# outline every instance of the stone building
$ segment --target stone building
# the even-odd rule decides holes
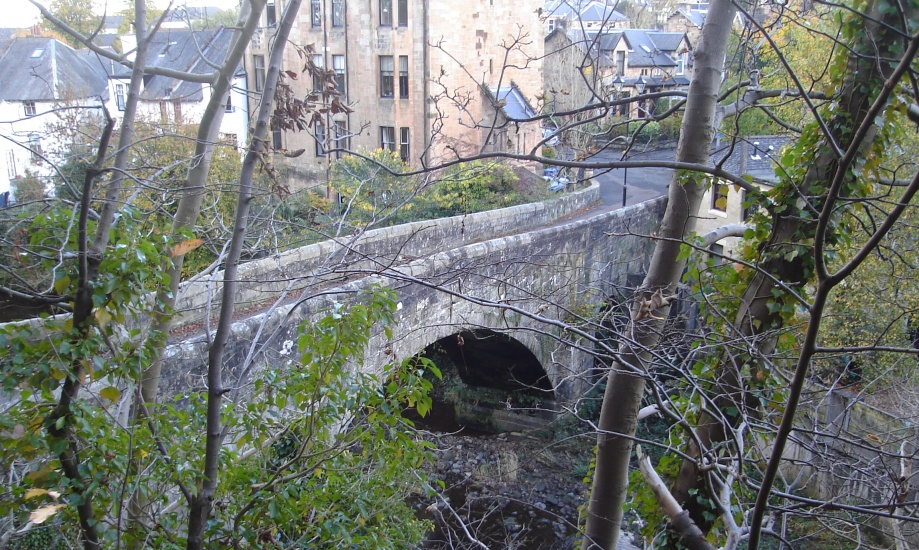
[[[329,161],[349,150],[391,149],[415,166],[429,165],[461,155],[486,150],[522,152],[535,146],[542,137],[539,122],[521,122],[518,118],[532,116],[541,104],[543,42],[539,10],[542,0],[475,0],[459,3],[442,0],[310,0],[303,3],[290,39],[294,46],[314,45],[313,64],[335,72],[335,86],[353,113],[325,113],[304,132],[272,132],[275,149],[306,151],[295,159],[276,154],[276,162],[292,190],[326,183]],[[269,0],[262,27],[253,40],[246,59],[250,91],[256,95],[262,88],[267,67],[268,49],[286,0]],[[308,74],[289,81],[297,97],[306,97],[318,84]],[[295,48],[287,47],[283,69],[299,73],[305,62]]]
[[[595,0],[546,0],[543,13],[546,35],[557,29],[570,30],[582,30],[605,31],[630,27],[630,20],[626,15],[616,10],[617,2],[602,2]]]
[[[551,112],[563,112],[582,107],[589,102],[630,97],[648,92],[687,89],[692,77],[692,47],[684,32],[665,32],[641,29],[628,29],[605,32],[565,31],[558,29],[545,38],[546,60],[544,70],[547,109]],[[622,106],[617,114],[628,115],[634,118],[642,118],[655,112],[657,104],[649,100]]]

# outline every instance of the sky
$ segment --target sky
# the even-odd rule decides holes
[[[6,9],[8,5],[12,10],[5,9],[1,26],[11,28],[29,27],[39,18],[39,11],[27,0],[1,0]],[[185,4],[197,6],[212,6],[222,8],[232,7],[237,4],[239,0],[175,0],[175,4]],[[109,12],[120,11],[125,4],[125,0],[109,0],[110,7]],[[169,0],[148,0],[149,4],[161,8],[165,8]],[[47,7],[51,4],[51,0],[45,0],[41,3]],[[104,5],[104,1],[97,4]]]

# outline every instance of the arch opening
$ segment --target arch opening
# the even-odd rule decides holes
[[[556,416],[555,391],[547,373],[536,356],[521,342],[505,334],[485,329],[476,329],[455,333],[428,346],[420,355],[433,361],[442,372],[443,379],[434,382],[432,393],[433,407],[427,418],[415,420],[428,429],[451,432],[461,429],[490,432],[520,431],[542,428]]]

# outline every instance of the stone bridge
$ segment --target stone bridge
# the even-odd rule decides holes
[[[228,371],[233,372],[254,361],[254,368],[275,368],[289,363],[295,355],[299,324],[321,317],[336,303],[345,303],[356,291],[376,283],[397,291],[398,309],[390,341],[380,329],[373,334],[363,362],[364,368],[378,371],[389,361],[415,356],[436,343],[447,353],[460,353],[470,369],[464,381],[510,391],[536,386],[563,403],[580,395],[590,378],[594,359],[560,325],[601,304],[632,278],[645,272],[653,244],[646,236],[656,230],[663,213],[663,198],[566,224],[559,220],[598,201],[598,187],[593,187],[546,202],[469,215],[402,225],[338,238],[246,264],[240,271],[241,282],[236,305],[241,314],[227,348]],[[219,274],[184,285],[178,305],[181,334],[195,334],[169,346],[163,382],[166,393],[181,394],[203,385],[207,340],[201,331],[219,296]]]

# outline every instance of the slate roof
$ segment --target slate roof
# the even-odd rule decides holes
[[[524,120],[536,116],[536,112],[532,107],[516,85],[512,83],[510,86],[492,87],[487,88],[496,106],[501,105],[499,108],[506,118],[512,120]]]
[[[168,15],[165,22],[170,23],[186,23],[189,21],[196,21],[209,19],[214,17],[221,9],[217,7],[207,7],[181,6],[172,9]]]
[[[568,38],[585,52],[589,46],[592,51],[591,56],[597,60],[600,66],[616,66],[609,54],[617,48],[620,41],[624,39],[629,50],[628,59],[628,67],[653,67],[666,68],[677,67],[677,62],[670,56],[676,54],[686,34],[679,32],[663,32],[652,30],[630,29],[623,29],[614,31],[606,32],[571,30],[567,34]],[[650,82],[655,77],[644,77]],[[688,85],[688,80],[682,77],[675,78],[684,80]],[[667,84],[671,85],[672,78]]]
[[[628,29],[622,31],[628,43],[631,47],[628,57],[628,67],[674,67],[678,64],[665,52],[674,52],[678,46],[669,47],[674,41],[674,34],[677,45],[685,33],[668,33],[643,30]]]
[[[89,62],[87,58],[70,47],[52,38],[44,37],[13,38],[0,58],[0,100],[15,101],[53,101],[67,98],[108,97],[106,74],[98,64]]]
[[[771,136],[758,136],[742,138],[733,145],[729,143],[721,146],[710,154],[710,161],[712,165],[717,165],[723,161],[723,168],[734,173],[751,175],[756,180],[768,182],[776,182],[775,167],[778,162],[782,149],[794,139],[787,135],[773,135]]]
[[[148,65],[200,74],[212,73],[216,70],[204,59],[218,65],[223,61],[229,48],[233,32],[223,28],[213,30],[161,29],[156,35],[148,50]],[[141,98],[145,100],[178,99],[189,101],[203,101],[202,83],[187,82],[164,76],[147,76],[145,80],[145,86]],[[125,78],[130,77],[129,72],[122,67],[114,65],[115,75]]]
[[[545,3],[544,14],[550,17],[563,17],[571,21],[575,20],[608,22],[619,21],[627,21],[628,17],[614,9],[605,3],[594,0],[552,0]]]
[[[682,14],[690,22],[698,28],[702,28],[704,24],[707,13],[696,9],[682,9],[682,8],[675,11],[670,17],[672,17],[678,14]]]
[[[617,21],[623,21],[628,20],[628,17],[610,7],[595,3],[592,3],[580,13],[580,19],[583,21],[604,21],[608,22]]]

